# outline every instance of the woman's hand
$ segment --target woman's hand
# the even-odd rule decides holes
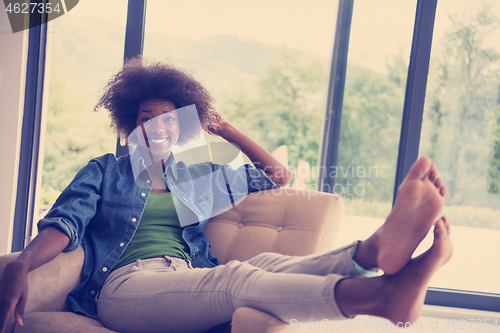
[[[17,324],[21,326],[23,325],[22,319],[27,298],[28,292],[28,280],[27,276],[28,272],[28,267],[23,263],[13,261],[6,266],[3,274],[0,280],[0,333],[3,333],[10,317],[14,310],[14,317]]]
[[[28,294],[28,279],[27,274],[31,271],[55,258],[62,251],[68,246],[69,240],[68,236],[58,229],[54,227],[49,226],[39,232],[37,236],[33,239],[15,260],[6,265],[4,272],[0,280],[0,333],[4,332],[8,321],[13,311],[16,323],[21,326],[23,325],[22,318]]]
[[[217,112],[214,111],[214,113],[212,119],[212,123],[207,127],[206,131],[211,135],[215,135],[223,137],[224,135],[224,131],[228,128],[230,124],[228,120],[223,116]]]

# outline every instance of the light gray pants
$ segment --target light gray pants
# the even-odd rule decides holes
[[[104,325],[113,330],[124,332],[192,332],[205,331],[219,324],[230,321],[233,313],[238,307],[249,307],[269,313],[286,322],[295,319],[299,321],[341,320],[346,318],[336,304],[334,292],[336,284],[345,277],[355,277],[359,276],[351,261],[354,244],[326,253],[300,257],[285,256],[273,253],[264,253],[244,262],[234,261],[212,268],[192,268],[189,262],[182,259],[170,257],[140,260],[115,270],[109,275],[100,292],[97,306],[99,318]]]

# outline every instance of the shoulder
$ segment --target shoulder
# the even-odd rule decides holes
[[[96,163],[100,165],[105,169],[109,164],[113,164],[116,163],[117,160],[114,154],[110,153],[108,153],[101,156],[97,157],[94,158],[89,161],[89,164],[94,163]]]
[[[117,158],[114,154],[110,153],[106,153],[106,154],[94,158],[89,161],[89,165],[90,164],[94,163],[100,165],[103,169],[107,169],[109,167],[120,167],[124,165],[130,165],[130,155],[120,156],[122,157]]]
[[[111,177],[115,179],[123,177],[129,177],[132,173],[130,159],[129,155],[118,158],[112,153],[108,153],[101,156],[96,157],[90,160],[85,166],[81,168],[77,175],[88,175],[92,176],[99,178],[107,178]]]

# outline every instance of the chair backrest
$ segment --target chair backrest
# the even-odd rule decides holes
[[[274,252],[289,255],[305,255],[327,251],[333,249],[335,238],[344,213],[344,206],[340,197],[336,195],[321,192],[305,191],[287,188],[257,192],[249,195],[233,208],[211,219],[204,231],[212,247],[211,251],[219,260],[223,264],[231,260],[246,260],[264,252]]]

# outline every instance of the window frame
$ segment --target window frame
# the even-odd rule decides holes
[[[129,0],[128,3],[126,28],[124,50],[124,62],[137,56],[142,56],[143,52],[145,29],[146,16],[147,0],[135,0],[133,1]],[[122,145],[120,136],[119,138],[118,136],[116,146],[116,157],[126,156],[129,152],[127,145]]]
[[[38,168],[42,142],[40,142],[42,127],[44,82],[46,65],[47,43],[47,13],[40,13],[36,11],[30,14],[30,21],[43,23],[29,29],[26,78],[23,117],[19,158],[18,186],[16,195],[11,252],[22,251],[30,241],[34,223],[37,194],[36,189]],[[147,0],[134,0],[128,2],[127,20],[124,47],[124,61],[142,54],[144,37],[146,5]],[[117,157],[128,154],[128,147],[120,145],[120,138],[117,138],[116,153]]]
[[[319,173],[317,182],[319,191],[332,193],[336,181],[335,177],[330,177],[330,172],[327,172],[329,166],[337,166],[343,104],[347,66],[350,36],[354,3],[354,0],[339,0],[339,4],[332,58],[327,100],[327,105],[323,135],[323,142],[319,152],[321,152]]]
[[[19,163],[13,227],[11,252],[22,251],[31,238],[31,233],[34,217],[38,164],[39,166],[40,140],[42,127],[43,95],[47,41],[47,13],[37,13],[29,13],[29,19],[32,25],[39,24],[29,29],[26,75],[21,138],[19,157]]]

